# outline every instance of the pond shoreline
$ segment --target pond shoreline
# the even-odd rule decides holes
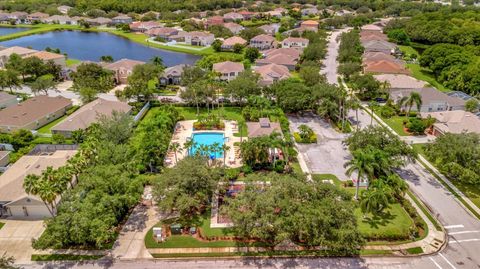
[[[127,33],[119,30],[108,28],[83,28],[77,25],[68,25],[46,24],[42,24],[38,25],[1,25],[0,27],[11,28],[31,28],[31,29],[1,36],[0,37],[0,42],[16,39],[27,36],[46,33],[56,31],[72,31],[95,32],[103,32],[124,38],[147,47],[150,47],[168,51],[177,52],[201,56],[209,55],[215,52],[210,48],[206,48],[201,50],[195,49],[189,49],[188,47],[182,48],[158,44],[158,43],[147,42],[147,36],[143,34],[132,33],[132,32]]]

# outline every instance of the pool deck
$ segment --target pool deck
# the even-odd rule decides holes
[[[182,146],[191,138],[193,133],[210,132],[220,132],[224,133],[224,137],[228,138],[226,143],[230,148],[226,153],[226,165],[233,168],[242,166],[242,162],[239,154],[240,150],[238,146],[234,146],[234,143],[241,141],[240,137],[235,137],[234,134],[238,132],[238,125],[236,121],[224,120],[225,126],[225,130],[216,130],[194,131],[193,128],[193,124],[197,120],[189,120],[185,121],[179,121],[176,126],[170,145],[173,143],[177,142],[182,148],[181,150],[177,151],[177,160],[180,161],[188,155],[188,151]],[[172,150],[169,150],[165,159],[165,165],[168,167],[172,167],[176,165],[175,154]],[[223,164],[223,157],[217,160],[221,160]],[[243,139],[247,139],[245,136]]]

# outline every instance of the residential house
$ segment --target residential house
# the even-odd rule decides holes
[[[300,28],[308,29],[308,30],[318,32],[319,22],[311,20],[305,20],[307,21],[303,21],[300,25]]]
[[[21,24],[25,23],[27,19],[28,13],[24,12],[15,11],[17,12],[12,12],[8,14],[8,17],[9,21],[15,21],[16,24]]]
[[[309,42],[309,40],[305,38],[293,37],[288,37],[282,41],[282,48],[289,48],[302,49],[302,50],[308,46]]]
[[[365,49],[365,52],[382,52],[388,54],[393,54],[395,51],[396,45],[392,43],[386,41],[380,40],[372,40],[362,43],[362,44]]]
[[[388,36],[380,32],[360,32],[360,39],[361,43],[365,43],[369,41],[375,40],[382,41],[388,41]]]
[[[243,10],[239,12],[238,13],[243,16],[243,20],[250,20],[257,16],[258,14],[258,13],[245,10]]]
[[[340,16],[343,17],[341,16],[353,15],[354,13],[354,12],[347,10],[343,9],[341,10],[335,11],[334,15],[336,16]]]
[[[303,16],[314,16],[318,15],[319,11],[316,7],[308,7],[310,8],[305,8],[301,10],[302,17]]]
[[[422,118],[432,117],[436,120],[431,129],[426,131],[436,136],[440,136],[448,133],[459,134],[464,132],[480,134],[480,116],[473,114],[473,113],[461,110],[454,111],[450,111],[428,112],[421,113]]]
[[[56,24],[65,25],[76,25],[78,24],[78,20],[76,18],[72,18],[68,16],[57,15],[53,15],[43,20],[44,23]]]
[[[12,54],[16,54],[22,57],[24,57],[32,54],[37,52],[37,50],[30,49],[22,47],[17,46],[13,46],[2,50],[0,50],[0,68],[5,68],[5,64],[8,62],[9,58]]]
[[[5,92],[0,91],[0,110],[14,105],[18,104],[17,96],[9,94]]]
[[[389,88],[392,89],[418,89],[425,88],[426,82],[424,81],[419,80],[407,75],[401,74],[377,74],[379,75],[374,75],[374,78],[379,81],[383,83],[385,82],[389,84]]]
[[[230,13],[225,13],[223,16],[223,20],[226,22],[231,22],[244,20],[244,18],[241,14],[234,12],[228,12]]]
[[[8,13],[6,13],[0,12],[0,23],[1,23],[5,24],[9,22],[9,18]]]
[[[126,103],[117,101],[104,100],[104,99],[99,98],[83,106],[57,124],[50,129],[53,134],[59,134],[65,137],[69,138],[72,136],[72,132],[79,130],[84,130],[88,128],[91,124],[96,123],[101,116],[105,116],[110,117],[114,111],[127,114],[131,113],[132,107]]]
[[[259,74],[260,76],[259,84],[262,86],[268,86],[276,82],[290,77],[291,75],[288,68],[282,65],[272,64],[269,64],[261,66],[256,66],[253,68],[255,72]]]
[[[210,46],[213,42],[215,38],[214,35],[208,32],[192,31],[194,32],[187,32],[185,35],[185,43],[189,45],[200,46]]]
[[[112,24],[112,20],[109,18],[101,17],[97,17],[99,18],[86,18],[88,19],[84,20],[92,26],[106,26]]]
[[[465,101],[459,98],[449,96],[446,94],[439,91],[434,88],[423,88],[421,89],[394,89],[390,90],[390,97],[393,101],[397,102],[403,98],[409,96],[411,92],[416,92],[420,94],[422,98],[422,104],[419,112],[434,112],[443,111],[460,110],[464,110],[465,106]],[[415,104],[412,108],[412,111],[417,111]]]
[[[71,8],[72,10],[72,7],[64,5],[60,6],[56,9],[62,14],[68,14],[68,12]]]
[[[228,29],[235,35],[239,34],[241,31],[245,29],[244,27],[236,23],[232,22],[226,22],[228,23],[224,23],[223,26]]]
[[[224,61],[226,62],[222,62],[213,64],[213,66],[212,70],[215,72],[220,74],[220,80],[229,81],[235,79],[240,73],[244,71],[244,67],[243,63],[232,62],[230,61]]]
[[[39,12],[34,12],[36,13],[32,13],[27,16],[25,23],[30,24],[32,24],[36,22],[41,22],[45,19],[49,17],[49,15],[45,13]]]
[[[141,21],[137,21],[129,24],[131,31],[135,32],[139,32],[143,33],[149,30],[162,27],[163,26],[159,23],[154,21],[144,21],[146,22]]]
[[[0,215],[12,218],[29,219],[44,219],[52,216],[50,210],[38,196],[26,193],[23,186],[25,177],[30,174],[39,175],[49,167],[56,169],[66,164],[68,160],[76,154],[75,146],[71,145],[58,145],[58,148],[63,148],[59,146],[64,146],[68,149],[50,150],[44,153],[29,153],[23,156],[7,169],[0,177]],[[57,147],[54,145],[38,145],[52,148]],[[55,205],[61,201],[59,196],[54,202]],[[57,213],[54,210],[53,214]]]
[[[282,11],[273,10],[271,11],[269,11],[264,13],[267,17],[270,16],[268,17],[278,18],[278,19],[282,18],[285,13],[281,12]]]
[[[275,34],[279,31],[280,25],[275,23],[273,24],[263,25],[259,27],[258,28],[262,30],[267,34],[270,35],[275,36]]]
[[[178,29],[167,27],[164,27],[160,28],[154,28],[146,31],[145,33],[150,36],[153,37],[159,37],[167,41],[169,41],[171,36],[177,35],[180,31]]]
[[[72,105],[71,100],[60,96],[54,97],[39,95],[13,106],[10,106],[0,111],[0,132],[9,133],[20,129],[35,130],[63,116]]]
[[[263,136],[268,136],[274,133],[277,133],[282,134],[280,123],[276,122],[270,122],[269,118],[259,118],[259,122],[246,122],[247,127],[248,131],[248,137],[251,138]]]
[[[9,160],[10,151],[8,151],[0,150],[0,172],[1,171],[5,170],[1,168],[5,168],[9,163],[10,159]]]
[[[369,24],[361,27],[361,32],[367,33],[372,32],[382,33],[383,29],[383,28],[377,25],[373,24]]]
[[[396,58],[393,55],[382,52],[367,52],[363,54],[362,59],[364,64],[368,64],[372,62],[381,61],[383,60],[384,61],[392,62],[400,64],[404,64],[404,62],[403,61]]]
[[[410,75],[410,70],[406,69],[403,63],[400,63],[383,60],[379,60],[381,61],[374,61],[368,62],[364,64],[364,69],[363,69],[365,73],[375,73],[394,74],[405,74]]]
[[[214,16],[207,18],[205,21],[205,27],[207,27],[207,28],[214,25],[223,25],[224,21],[224,18],[221,16]]]
[[[112,19],[112,24],[128,24],[132,23],[133,19],[130,17],[126,15],[119,15],[113,18]]]
[[[238,36],[234,36],[224,40],[221,46],[221,49],[224,50],[229,50],[229,51],[233,50],[235,45],[240,44],[238,45],[245,46],[247,43],[248,42],[244,39]]]
[[[66,67],[66,59],[65,55],[61,54],[54,53],[45,51],[39,51],[25,57],[25,58],[32,57],[36,57],[43,61],[45,63],[49,62],[47,61],[52,61],[63,69],[67,68]]]
[[[177,85],[181,83],[181,77],[183,73],[185,67],[189,66],[185,64],[179,64],[165,69],[160,77],[160,84],[163,85]]]
[[[135,66],[138,65],[145,64],[145,62],[135,60],[127,59],[126,60],[125,58],[118,61],[109,64],[104,67],[105,68],[114,72],[114,78],[117,84],[125,84],[127,83],[127,79],[132,73]]]
[[[297,63],[300,58],[301,53],[300,50],[295,49],[291,48],[282,48],[278,49],[273,49],[263,52],[264,58],[256,60],[256,66],[261,66],[265,65],[272,64],[282,65],[286,67],[291,71],[295,69]]]
[[[256,48],[260,50],[267,50],[272,49],[276,47],[276,41],[274,37],[266,34],[262,34],[254,37],[250,40],[250,46]]]

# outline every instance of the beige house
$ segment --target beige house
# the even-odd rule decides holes
[[[48,218],[52,216],[49,210],[41,199],[37,196],[26,193],[24,189],[23,184],[25,177],[30,174],[40,175],[48,167],[58,168],[65,165],[68,159],[74,156],[77,151],[72,149],[45,151],[34,154],[30,153],[22,157],[18,160],[0,176],[0,215],[14,218],[41,219]],[[41,146],[49,147],[45,145],[38,145]],[[58,205],[59,199],[56,202]],[[56,147],[52,145],[50,147]]]
[[[452,97],[434,88],[424,88],[420,89],[390,89],[390,97],[393,101],[397,102],[403,98],[410,96],[410,92],[416,92],[420,94],[422,99],[422,104],[419,112],[434,112],[443,111],[460,110],[464,110],[465,106],[465,101],[462,99],[456,97]],[[412,111],[417,111],[417,107],[415,105],[412,107]]]
[[[0,111],[0,132],[9,133],[20,129],[35,130],[47,124],[64,115],[68,109],[72,106],[71,100],[60,96],[52,97],[41,95],[29,99],[14,106],[8,107]]]
[[[0,92],[0,110],[4,108],[18,104],[18,101],[16,96],[15,95],[11,95],[5,92]]]
[[[210,46],[213,42],[215,38],[214,35],[208,32],[192,31],[194,32],[187,32],[185,35],[185,43],[189,45],[198,46]]]
[[[54,53],[45,51],[39,51],[25,57],[25,58],[30,57],[36,57],[43,61],[45,63],[47,63],[49,61],[53,61],[55,64],[61,66],[63,70],[64,69],[66,68],[66,59],[65,55],[61,54]]]
[[[282,41],[282,47],[284,48],[288,48],[303,49],[307,47],[309,43],[309,40],[305,38],[292,37],[288,37]]]
[[[414,89],[425,88],[425,87],[427,83],[424,81],[419,80],[407,75],[401,74],[381,74],[377,75],[373,75],[375,79],[381,82],[386,82],[390,85],[389,88],[394,89]]]
[[[480,134],[480,117],[472,113],[461,110],[457,110],[455,111],[449,111],[433,112],[421,113],[421,117],[425,118],[429,116],[436,119],[436,121],[430,131],[433,135],[438,136],[442,135],[446,133],[450,133],[459,134],[463,132],[471,132],[475,133]]]
[[[236,35],[240,33],[241,31],[245,29],[244,27],[236,23],[232,22],[226,22],[228,23],[224,23],[223,26],[228,29],[234,34]]]
[[[247,44],[247,41],[244,39],[238,36],[234,36],[224,40],[221,46],[221,49],[224,50],[233,50],[234,46],[237,44],[244,46]]]
[[[261,34],[254,37],[250,40],[250,47],[253,47],[258,49],[259,50],[266,50],[275,48],[276,44],[276,41],[274,37],[270,35],[265,34]]]
[[[71,136],[73,131],[79,130],[83,130],[87,129],[90,125],[98,121],[99,117],[104,116],[111,116],[114,111],[125,113],[131,113],[132,107],[127,104],[123,102],[106,100],[99,98],[83,106],[72,114],[51,128],[52,134],[60,134],[67,138]]]
[[[22,47],[17,46],[13,46],[2,50],[0,50],[0,68],[5,68],[5,64],[8,62],[9,58],[12,54],[16,54],[22,57],[25,57],[32,54],[37,52],[37,50],[30,49]]]
[[[264,58],[256,60],[256,66],[261,66],[265,65],[272,64],[282,65],[286,67],[290,70],[294,70],[299,59],[301,54],[300,50],[292,48],[282,48],[278,49],[274,49],[263,52]]]
[[[256,66],[254,67],[254,71],[260,75],[259,85],[263,86],[268,86],[276,82],[290,77],[291,75],[287,67],[286,67],[282,65],[272,64],[268,64],[266,65],[260,66]]]
[[[212,70],[215,72],[220,74],[220,80],[229,81],[235,79],[240,73],[244,71],[244,67],[243,63],[232,62],[230,61],[224,61],[226,62],[222,62],[213,64],[213,66]]]
[[[104,67],[105,68],[114,72],[114,78],[117,84],[126,84],[127,82],[128,77],[132,74],[134,67],[137,65],[145,64],[145,62],[128,59],[122,59],[120,60],[109,64]]]
[[[39,12],[35,12],[28,15],[27,14],[26,21],[24,21],[28,24],[31,24],[35,22],[40,22],[49,17],[49,15],[45,13]]]

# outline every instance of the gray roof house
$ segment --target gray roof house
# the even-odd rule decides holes
[[[189,65],[183,64],[179,64],[165,69],[160,77],[160,84],[165,85],[169,85],[173,84],[176,85],[180,84],[181,80],[181,77],[183,73],[184,68],[188,66]]]
[[[387,54],[389,54],[393,53],[396,47],[396,45],[390,42],[385,41],[381,40],[371,40],[363,43],[361,44],[365,47],[365,52],[383,52]]]
[[[400,100],[404,97],[408,97],[411,92],[417,92],[421,95],[422,99],[422,104],[419,112],[435,112],[440,111],[463,110],[465,107],[465,101],[459,98],[449,96],[446,94],[439,91],[434,88],[423,88],[419,89],[394,89],[390,90],[390,98],[396,102]],[[411,111],[418,111],[414,104]]]
[[[250,138],[254,137],[267,136],[275,132],[282,134],[280,123],[276,122],[272,122],[267,118],[261,118],[260,117],[259,122],[247,122],[248,136]]]
[[[100,116],[111,116],[114,111],[125,113],[131,113],[132,107],[126,103],[117,101],[104,100],[104,99],[99,98],[83,106],[72,114],[51,128],[52,133],[56,134],[60,134],[66,137],[71,137],[73,131],[79,130],[83,130],[87,129],[90,125],[94,123],[98,120]]]

